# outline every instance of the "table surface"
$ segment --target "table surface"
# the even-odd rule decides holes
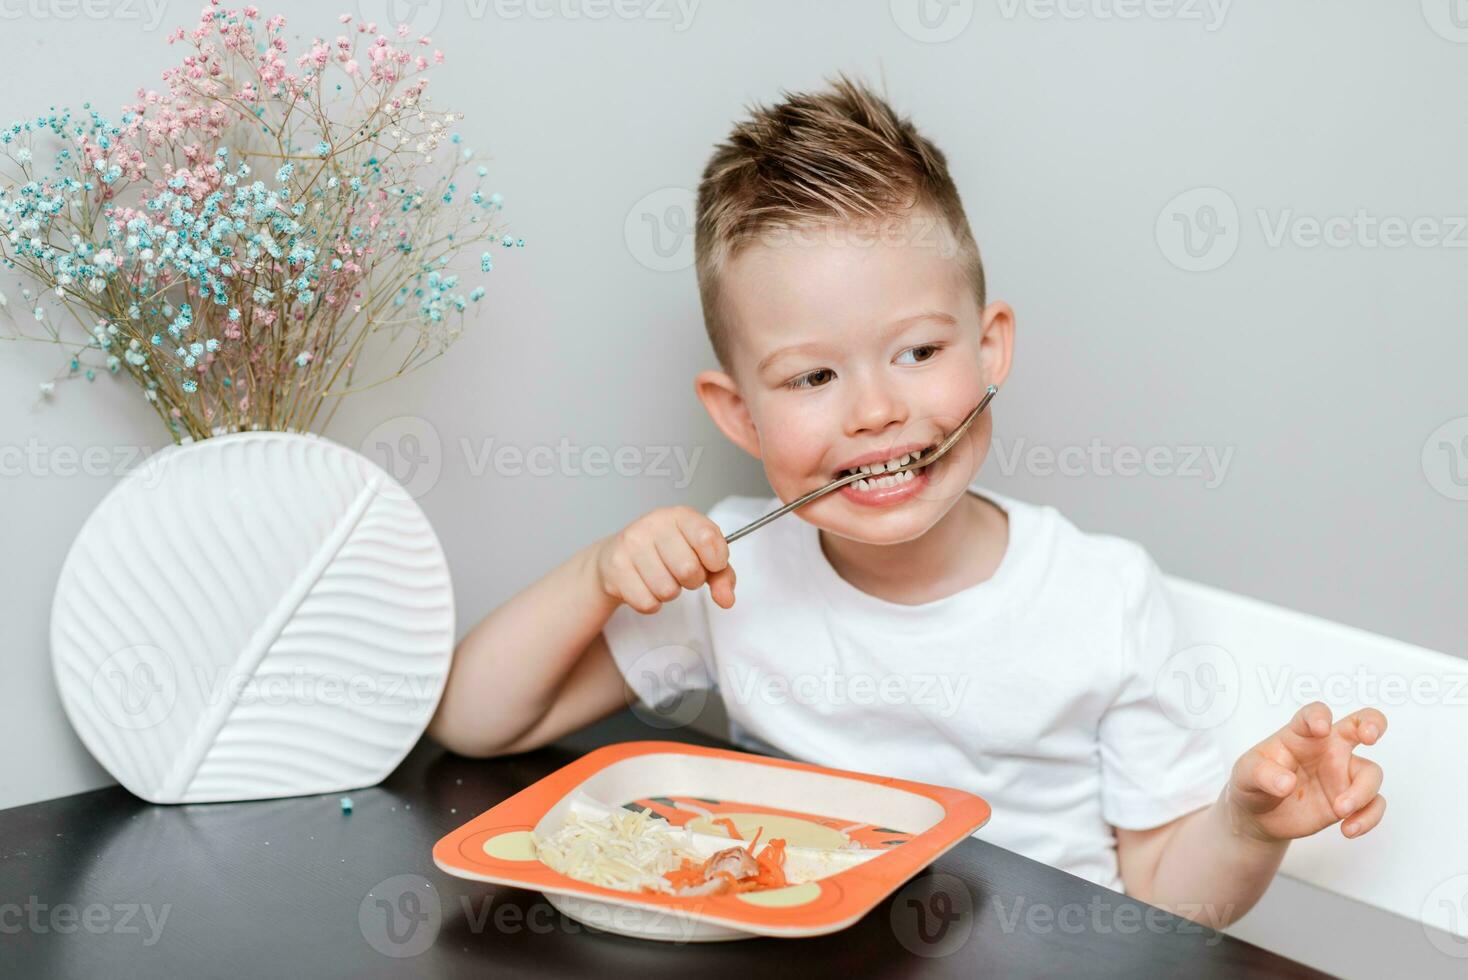
[[[1316,971],[975,838],[965,839],[855,925],[824,937],[676,944],[639,940],[589,929],[555,911],[538,892],[459,879],[437,870],[429,852],[439,837],[598,745],[656,738],[723,746],[692,729],[660,730],[624,711],[538,751],[488,760],[461,758],[425,739],[381,786],[351,792],[353,813],[343,814],[339,794],[245,803],[156,806],[114,787],[0,811],[0,975],[24,977],[391,976],[427,977],[649,975],[675,970],[685,977],[864,976],[1187,976],[1192,977],[1323,976]]]

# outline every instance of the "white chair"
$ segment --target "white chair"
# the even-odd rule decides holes
[[[1230,760],[1284,724],[1299,706],[1317,699],[1328,704],[1336,718],[1365,705],[1379,707],[1388,717],[1388,731],[1378,744],[1357,751],[1383,765],[1388,811],[1381,825],[1359,840],[1344,839],[1337,827],[1293,843],[1281,868],[1284,875],[1445,931],[1440,942],[1454,945],[1449,955],[1468,957],[1468,777],[1462,759],[1468,744],[1468,661],[1188,581],[1168,577],[1167,585],[1178,623],[1180,655],[1168,662],[1198,694],[1192,706],[1197,724],[1218,725]]]

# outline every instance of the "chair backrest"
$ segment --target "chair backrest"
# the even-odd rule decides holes
[[[1178,622],[1178,652],[1163,670],[1190,700],[1190,724],[1218,726],[1231,761],[1286,723],[1298,707],[1317,699],[1329,705],[1336,719],[1362,706],[1377,706],[1388,718],[1388,731],[1378,744],[1357,751],[1383,765],[1388,809],[1381,825],[1359,840],[1344,839],[1337,826],[1291,845],[1281,873],[1468,939],[1468,769],[1463,762],[1468,743],[1468,661],[1171,576],[1166,581]]]

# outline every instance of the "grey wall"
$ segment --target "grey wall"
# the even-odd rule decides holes
[[[485,611],[586,543],[655,506],[684,502],[704,509],[725,494],[768,492],[759,467],[723,442],[692,394],[691,376],[710,362],[679,214],[710,147],[743,104],[845,69],[886,81],[891,98],[946,150],[988,265],[992,293],[1018,310],[1017,367],[994,411],[999,450],[988,464],[993,487],[1060,507],[1080,526],[1139,539],[1168,571],[1464,656],[1462,600],[1468,528],[1467,215],[1468,211],[1468,32],[1448,16],[1450,0],[1268,2],[956,0],[934,27],[923,27],[913,2],[624,2],[644,16],[593,18],[594,0],[421,5],[450,61],[432,85],[439,106],[467,110],[469,143],[486,151],[515,229],[530,245],[498,262],[487,315],[445,361],[352,403],[329,434],[368,449],[412,427],[427,432],[439,474],[419,486],[452,563],[463,632]],[[78,791],[108,782],[70,732],[54,692],[47,655],[47,606],[68,542],[135,449],[165,442],[137,394],[105,377],[38,404],[36,385],[62,364],[57,351],[37,345],[0,345],[0,552],[3,556],[0,806]],[[194,20],[199,3],[99,3],[84,11],[63,3],[0,6],[1,121],[90,98],[106,111],[172,59],[165,30]],[[1411,946],[1419,975],[1461,966],[1422,941],[1419,928],[1353,908],[1347,934],[1324,924],[1343,911],[1284,883],[1244,932],[1349,976],[1384,974]],[[635,449],[644,471],[632,476],[515,475],[480,466],[486,446],[555,447]],[[281,2],[295,32],[335,35],[334,6]],[[1124,477],[1089,458],[1093,444],[1106,453],[1155,449],[1150,473]],[[651,465],[658,446],[697,455],[690,484]],[[66,450],[104,449],[103,472],[65,475]],[[1339,244],[1311,243],[1311,223],[1341,217]],[[1323,910],[1316,929],[1280,930],[1273,916],[1309,923],[1300,906]],[[1051,472],[1044,453],[1068,450],[1080,472]],[[1184,464],[1195,451],[1228,463],[1200,474]],[[1378,959],[1384,938],[1404,935],[1391,961]]]

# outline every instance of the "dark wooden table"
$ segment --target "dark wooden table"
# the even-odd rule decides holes
[[[311,977],[678,976],[689,978],[854,977],[1162,977],[1321,976],[1310,969],[984,842],[968,838],[850,929],[818,938],[673,945],[596,932],[556,913],[539,893],[467,881],[439,872],[430,858],[431,845],[453,828],[596,746],[646,737],[722,745],[690,729],[655,729],[625,711],[540,751],[478,761],[449,754],[426,739],[380,787],[351,792],[355,812],[343,814],[337,795],[235,804],[154,806],[116,787],[0,811],[0,975],[33,978]]]

